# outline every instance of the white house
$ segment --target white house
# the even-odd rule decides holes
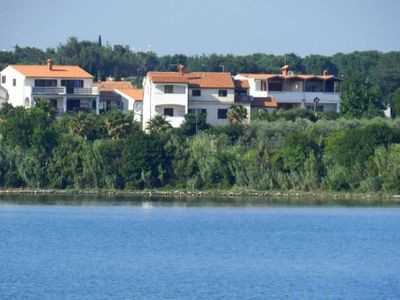
[[[235,103],[235,86],[231,74],[226,72],[185,72],[183,65],[178,72],[149,72],[143,81],[143,128],[145,129],[149,120],[153,118],[156,114],[160,114],[166,117],[173,127],[178,127],[182,124],[185,114],[190,113],[194,114],[203,113],[207,115],[206,122],[212,125],[221,125],[227,123],[227,112],[231,105]],[[250,114],[250,103],[244,104]]]
[[[106,80],[108,81],[97,82],[93,85],[98,88],[100,93],[100,110],[106,111],[115,108],[119,109],[126,113],[132,112],[136,121],[142,122],[143,108],[143,90],[134,88],[130,81],[118,81]]]
[[[1,82],[1,86],[7,90],[8,94],[8,102],[14,106],[21,106],[30,107],[34,105],[36,100],[41,99],[48,99],[57,109],[59,113],[63,113],[71,111],[90,111],[95,110],[99,113],[99,93],[98,89],[93,87],[93,76],[77,66],[54,65],[50,58],[45,65],[10,65],[0,72]]]
[[[115,92],[120,95],[121,99],[121,110],[126,113],[128,112],[132,112],[134,117],[134,120],[141,123],[143,120],[143,90],[141,89],[136,89],[133,88],[129,89],[115,89]]]
[[[281,68],[282,74],[239,74],[234,77],[237,80],[247,80],[249,85],[249,95],[254,98],[254,109],[257,103],[267,103],[271,101],[276,101],[278,109],[305,108],[320,111],[332,111],[339,112],[340,96],[340,84],[341,80],[330,74],[324,71],[323,75],[296,75],[287,69],[290,68],[286,65]]]

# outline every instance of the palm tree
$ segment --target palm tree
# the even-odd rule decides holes
[[[165,132],[172,128],[171,124],[168,122],[164,116],[158,114],[147,122],[147,128],[150,132],[151,133],[155,133],[157,134]]]
[[[69,125],[68,123],[70,133],[78,135],[82,137],[86,138],[93,129],[93,126],[91,121],[85,113],[81,112],[78,113],[70,116],[69,121]]]
[[[230,124],[233,125],[241,124],[244,118],[245,119],[247,116],[247,110],[243,105],[237,104],[232,104],[227,114],[227,117]]]
[[[133,119],[131,115],[129,115],[125,114],[120,111],[116,110],[113,110],[105,116],[104,121],[105,127],[107,131],[108,136],[112,139],[118,139],[123,138],[131,131],[133,124]]]

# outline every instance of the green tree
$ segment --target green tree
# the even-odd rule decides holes
[[[363,76],[358,75],[346,81],[343,87],[343,91],[341,97],[341,114],[348,117],[359,118],[372,118],[376,116],[382,116],[384,107],[383,103],[376,88]]]
[[[65,117],[67,121],[67,124],[70,134],[77,135],[85,138],[89,140],[93,140],[97,137],[97,133],[101,128],[98,127],[100,119],[94,114],[87,114],[83,112],[79,112],[77,113],[71,114]]]
[[[125,114],[118,110],[113,110],[107,113],[104,117],[105,128],[109,137],[112,139],[119,139],[123,138],[127,136],[131,130],[133,125],[133,119],[132,115]]]
[[[207,115],[206,113],[200,113],[198,114],[189,114],[185,115],[185,117],[184,121],[181,125],[180,127],[180,131],[186,136],[190,136],[194,135],[199,132],[210,128],[210,125],[206,123]]]
[[[151,119],[147,122],[147,129],[153,134],[160,134],[164,133],[172,128],[171,124],[168,122],[164,116],[157,114]]]
[[[391,112],[393,117],[396,117],[400,115],[400,88],[398,88],[393,94],[393,95],[390,102],[391,104]]]
[[[231,125],[234,125],[241,124],[243,120],[247,118],[247,110],[243,105],[239,104],[234,104],[232,105],[231,105],[228,111],[227,116],[228,120]]]

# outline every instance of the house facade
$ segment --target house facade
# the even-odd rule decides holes
[[[185,72],[182,64],[177,72],[149,72],[143,81],[143,128],[146,129],[148,121],[158,114],[165,116],[173,127],[179,127],[184,120],[184,116],[189,113],[195,114],[206,113],[206,122],[212,125],[222,125],[227,123],[227,113],[230,106],[235,103],[235,86],[231,74],[224,72]],[[246,105],[246,107],[250,113],[250,104]]]
[[[45,65],[10,65],[0,72],[1,86],[8,91],[8,102],[14,106],[20,106],[29,107],[34,106],[35,102],[40,99],[48,99],[61,115],[61,113],[79,111],[95,111],[99,114],[99,93],[98,88],[93,87],[93,76],[77,66],[54,65],[50,58]]]
[[[132,112],[134,117],[135,121],[142,122],[143,110],[143,89],[134,88],[130,81],[118,81],[106,80],[108,81],[96,82],[93,85],[99,89],[100,97],[100,111],[107,111],[113,109],[119,109],[126,113]]]
[[[329,75],[326,71],[321,75],[296,75],[289,71],[289,67],[286,65],[281,68],[282,74],[239,74],[233,77],[237,80],[248,80],[248,94],[254,98],[252,109],[253,111],[262,108],[263,105],[269,105],[264,109],[281,109],[304,108],[321,112],[326,111],[332,111],[339,112],[340,96],[340,84],[341,80],[332,75]],[[277,108],[273,107],[275,103]]]

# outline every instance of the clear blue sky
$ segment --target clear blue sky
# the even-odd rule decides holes
[[[378,50],[383,52],[400,50],[400,0],[300,0],[296,1],[264,0],[124,0],[71,0],[67,1],[45,0],[13,0],[1,2],[0,35],[0,49],[12,50],[15,45],[24,46],[35,46],[43,49],[65,43],[69,35],[95,42],[100,34],[104,43],[128,45],[136,50],[144,50],[148,48],[160,55],[180,53],[189,55],[206,53],[231,54],[246,54],[259,52],[273,54],[280,54],[293,52],[301,56],[312,54],[330,55],[339,52],[347,53],[357,50]]]

